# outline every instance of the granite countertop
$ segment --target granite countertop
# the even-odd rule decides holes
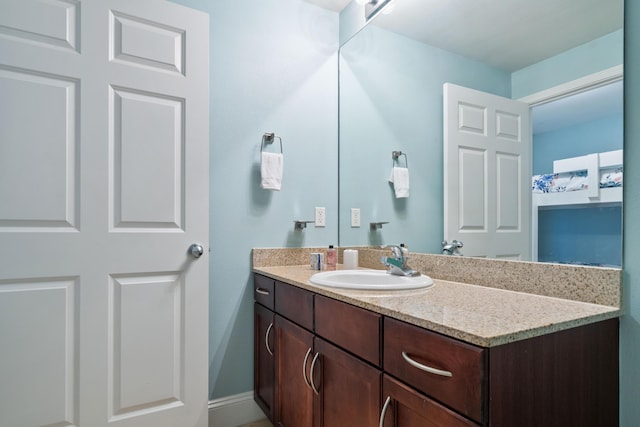
[[[490,347],[621,316],[621,310],[617,307],[595,304],[450,281],[434,279],[434,285],[426,290],[410,291],[376,292],[329,288],[314,285],[308,280],[316,272],[307,265],[285,266],[254,267],[253,271],[280,281],[397,319],[483,347]]]

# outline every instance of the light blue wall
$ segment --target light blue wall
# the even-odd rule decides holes
[[[623,30],[618,30],[602,37],[517,71],[512,74],[512,98],[517,99],[576,79],[621,64],[623,60]]]
[[[340,49],[340,217],[346,219],[340,228],[340,244],[345,245],[370,245],[407,243],[411,251],[434,253],[440,251],[443,232],[443,182],[442,177],[443,101],[442,97],[443,83],[448,82],[510,97],[510,73],[369,25]],[[391,153],[394,149],[407,153],[409,164],[411,197],[397,200],[388,181],[392,165]],[[349,222],[351,208],[361,208],[361,228],[351,228]],[[380,221],[390,221],[380,230],[371,233],[367,224]],[[404,157],[397,165],[404,166]]]
[[[623,118],[621,114],[606,117],[544,133],[534,134],[533,139],[533,174],[553,173],[553,160],[579,156],[597,152],[616,150],[623,148]]]
[[[639,216],[640,208],[640,124],[640,114],[640,1],[628,0],[625,4],[625,75],[624,82],[625,104],[625,143],[624,162],[627,167],[625,171],[624,198],[624,238],[623,255],[624,277],[624,292],[623,296],[625,313],[621,321],[620,346],[620,396],[621,406],[620,427],[640,426],[640,407],[638,400],[640,377],[640,224]]]
[[[299,0],[212,0],[205,2],[197,0],[174,1],[210,13],[211,100],[210,211],[211,248],[210,283],[210,397],[215,398],[253,390],[253,299],[250,257],[252,247],[279,247],[328,245],[337,241],[337,71],[338,15]],[[262,133],[272,131],[282,137],[284,148],[284,176],[281,192],[273,192],[259,189],[259,153]],[[313,220],[315,206],[326,206],[327,228],[316,228],[312,225],[302,232],[293,232],[293,220]]]
[[[591,265],[620,267],[622,260],[622,211],[620,206],[600,207],[556,209],[540,209],[538,216],[538,260],[542,262],[554,262]]]

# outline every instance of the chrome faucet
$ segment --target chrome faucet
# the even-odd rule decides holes
[[[453,240],[449,243],[445,240],[441,242],[442,246],[442,254],[447,255],[454,255],[459,256],[463,255],[459,252],[459,249],[463,247],[463,243],[462,242],[457,240]]]
[[[402,276],[419,276],[420,272],[414,270],[407,266],[407,260],[408,258],[402,247],[395,245],[388,245],[381,248],[390,248],[393,254],[393,257],[382,256],[380,259],[383,264],[388,268],[387,273]]]

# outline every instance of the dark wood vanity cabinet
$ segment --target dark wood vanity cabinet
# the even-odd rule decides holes
[[[390,401],[385,414],[385,426],[429,426],[554,427],[576,426],[585,427],[609,427],[618,425],[618,319],[612,319],[488,348],[475,346],[390,318],[384,318],[384,374],[382,399]]]
[[[256,274],[255,287],[256,304],[255,311],[255,399],[274,425],[286,427],[377,427],[382,419],[384,427],[465,427],[470,426],[517,427],[606,427],[618,425],[618,319],[612,319],[489,348],[478,347],[434,332],[277,281]]]
[[[380,338],[381,316],[280,282],[276,282],[273,331],[274,341],[273,358],[255,356],[254,376],[256,385],[255,399],[274,425],[283,427],[356,426],[377,425],[380,413],[380,395],[382,375],[380,367]],[[271,368],[275,374],[274,398],[270,404],[264,404],[266,394],[261,380]],[[267,321],[255,320],[255,344],[269,339],[264,327],[258,328]],[[255,313],[262,318],[268,317],[268,310],[256,301]],[[363,328],[360,334],[353,330],[354,326]],[[367,338],[372,332],[374,339]]]
[[[275,333],[274,292],[275,280],[256,275],[254,282],[254,298],[256,302],[254,306],[254,399],[270,420],[274,420],[275,408]]]

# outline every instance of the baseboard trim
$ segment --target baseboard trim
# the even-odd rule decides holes
[[[209,411],[208,422],[208,427],[235,427],[266,418],[264,414],[253,399],[253,391],[250,392],[242,393],[221,398],[209,401],[208,407]]]

